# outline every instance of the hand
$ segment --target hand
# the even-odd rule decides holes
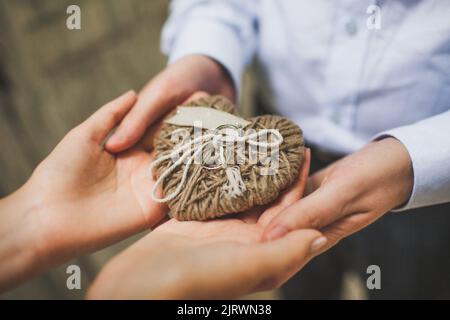
[[[168,67],[148,83],[146,87],[140,92],[138,100],[135,107],[129,112],[114,134],[107,142],[106,147],[108,151],[115,153],[128,149],[132,146],[141,138],[148,127],[156,123],[162,116],[181,103],[186,100],[194,93],[198,91],[202,91],[211,94],[221,94],[233,101],[235,97],[235,94],[232,82],[228,74],[222,66],[214,60],[208,57],[200,55],[192,55],[181,59]]]
[[[354,233],[370,224],[390,210],[405,203],[410,196],[413,184],[413,177],[411,161],[408,153],[402,143],[392,138],[385,139],[371,143],[361,150],[333,164],[312,176],[309,180],[306,190],[307,196],[281,212],[269,225],[264,233],[263,240],[271,240],[279,238],[291,231],[306,228],[321,229],[328,240],[326,249],[334,245],[342,239]]]
[[[282,210],[301,197],[309,169],[309,152],[299,180],[274,203],[268,208],[259,208],[234,218],[229,218],[200,222],[196,221],[182,222],[173,219],[163,224],[108,263],[95,281],[88,294],[88,298],[97,299],[206,299],[234,297],[250,292],[277,287],[284,282],[312,258],[325,245],[326,241],[317,230],[305,230],[293,232],[283,239],[267,243],[261,243],[260,239],[264,228],[270,220]]]
[[[141,231],[149,228],[162,219],[166,212],[165,206],[152,202],[150,194],[153,184],[148,169],[151,159],[140,143],[125,153],[115,156],[105,151],[102,144],[110,132],[122,119],[133,106],[137,98],[135,92],[129,92],[104,106],[83,123],[69,132],[46,159],[38,166],[27,183],[14,194],[1,201],[0,232],[0,289],[8,287],[45,269],[68,260],[76,256],[99,249]]]

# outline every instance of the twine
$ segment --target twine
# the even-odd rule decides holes
[[[150,167],[151,171],[166,160],[173,159],[181,153],[182,155],[169,167],[163,171],[155,183],[151,195],[153,200],[160,203],[167,202],[175,198],[181,191],[185,184],[190,167],[194,159],[201,154],[204,149],[209,146],[218,147],[220,156],[220,166],[224,168],[227,176],[227,184],[224,185],[225,194],[233,198],[241,195],[246,189],[242,179],[240,171],[237,166],[228,166],[224,154],[224,150],[227,144],[232,143],[240,143],[245,142],[255,147],[272,148],[279,147],[283,141],[282,135],[275,129],[266,129],[250,134],[242,136],[226,133],[225,135],[216,129],[214,133],[205,134],[186,143],[184,139],[180,145],[166,155],[160,157],[153,162]],[[156,194],[159,187],[163,182],[175,169],[183,164],[185,162],[181,180],[176,189],[171,192],[163,198],[158,197]],[[260,142],[258,138],[266,136],[271,133],[276,139],[272,142]],[[208,154],[202,158],[207,161],[211,160],[212,155]]]
[[[279,197],[279,193],[290,185],[297,179],[304,155],[304,143],[302,133],[299,127],[286,118],[272,115],[265,115],[247,119],[250,123],[245,130],[253,130],[257,133],[264,132],[272,137],[267,143],[275,143],[280,136],[282,140],[278,146],[279,166],[275,175],[264,175],[260,173],[268,166],[263,163],[254,164],[247,161],[241,164],[231,166],[222,158],[219,162],[220,166],[210,170],[202,164],[194,164],[194,153],[204,152],[205,157],[204,162],[210,159],[207,151],[215,141],[220,146],[225,139],[235,139],[228,136],[220,138],[214,135],[204,138],[211,132],[205,132],[198,144],[208,144],[198,149],[192,148],[196,144],[187,142],[188,138],[195,140],[192,127],[184,128],[166,123],[162,125],[159,135],[155,139],[155,148],[156,153],[154,162],[151,166],[157,183],[151,194],[160,202],[166,202],[170,209],[170,214],[179,220],[204,220],[245,211],[255,206],[267,204]],[[236,110],[232,103],[222,96],[211,96],[191,102],[188,106],[207,106],[236,115]],[[260,142],[257,138],[253,137],[249,140],[243,136],[246,146],[253,142]],[[174,155],[177,150],[179,157],[175,162],[169,155]],[[249,158],[249,148],[245,148],[244,155],[245,159]],[[163,197],[159,198],[156,194],[156,189],[161,189]],[[173,140],[178,135],[182,142]],[[167,116],[174,115],[175,111]]]

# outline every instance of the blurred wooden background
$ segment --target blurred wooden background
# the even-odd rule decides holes
[[[101,0],[80,1],[52,0],[0,0],[0,95],[2,152],[0,158],[2,176],[0,190],[2,195],[9,193],[25,181],[32,169],[54,146],[69,129],[83,120],[102,104],[131,88],[138,89],[165,65],[165,59],[159,51],[159,33],[167,13],[167,0],[134,0],[130,1],[116,0],[105,1]],[[66,25],[66,7],[77,2],[82,9],[82,30],[67,30]]]
[[[0,161],[0,196],[5,196],[21,185],[30,175],[33,169],[52,149],[68,130],[85,119],[101,105],[131,88],[138,90],[153,76],[164,67],[166,59],[159,51],[159,40],[161,27],[167,15],[168,0],[87,0],[83,1],[49,0],[0,0],[0,141],[1,146]],[[75,299],[84,297],[84,291],[96,274],[100,266],[116,252],[139,236],[87,257],[80,258],[52,271],[0,297],[4,299],[13,298],[56,298]],[[69,291],[66,287],[66,268],[68,264],[77,264],[81,267],[83,291]],[[71,3],[81,6],[81,30],[67,30],[66,25],[66,9]]]
[[[161,28],[168,14],[168,0],[38,0],[0,0],[0,173],[0,197],[6,196],[26,181],[33,169],[53,148],[69,129],[81,122],[101,105],[131,88],[138,90],[150,79],[165,66],[166,61],[159,48]],[[83,298],[85,290],[103,264],[115,253],[137,239],[139,235],[89,256],[79,258],[51,271],[1,296],[2,299],[26,298],[43,299],[76,299]],[[66,267],[70,264],[78,264],[82,271],[82,290],[69,291],[66,286]],[[81,7],[81,30],[67,30],[66,25],[66,9],[72,3]],[[249,96],[249,85],[245,86],[243,96]],[[270,293],[256,296],[262,298],[274,296]]]

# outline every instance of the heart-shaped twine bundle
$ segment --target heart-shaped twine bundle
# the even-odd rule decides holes
[[[271,115],[258,116],[246,120],[238,117],[236,109],[230,101],[220,96],[210,96],[193,101],[169,114],[164,121],[159,134],[155,139],[156,157],[151,167],[156,180],[152,196],[155,201],[168,203],[172,216],[179,220],[203,220],[220,217],[228,214],[242,212],[255,206],[267,204],[276,199],[281,191],[291,185],[297,178],[304,159],[304,142],[301,129],[287,118]],[[203,119],[205,123],[198,123],[198,119]],[[157,194],[162,190],[163,196]]]

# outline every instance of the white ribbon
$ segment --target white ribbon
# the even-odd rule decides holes
[[[175,162],[162,173],[155,183],[153,187],[151,196],[154,201],[161,203],[169,201],[175,198],[181,191],[185,184],[190,166],[194,160],[203,150],[207,146],[219,147],[220,153],[221,166],[217,167],[225,169],[228,182],[223,189],[227,194],[233,198],[242,194],[245,190],[245,184],[243,183],[239,167],[235,166],[228,166],[225,159],[224,150],[226,144],[238,142],[245,142],[253,146],[266,148],[280,146],[283,141],[282,135],[275,129],[265,129],[249,134],[241,136],[237,134],[230,134],[229,131],[224,134],[219,132],[218,128],[212,133],[207,133],[188,142],[184,138],[180,145],[166,155],[160,157],[153,162],[150,166],[151,171],[161,163],[169,159],[173,159],[182,154]],[[169,175],[186,160],[186,164],[184,168],[181,180],[175,190],[171,193],[162,198],[156,195],[158,188]],[[272,134],[275,140],[270,142],[262,142],[258,141],[259,138],[268,134]]]

